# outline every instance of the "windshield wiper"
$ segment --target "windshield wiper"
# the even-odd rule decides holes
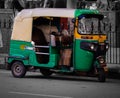
[[[101,35],[102,33],[101,28],[101,24],[99,19],[98,26],[98,33],[99,31]]]
[[[91,26],[92,30],[91,28],[91,34],[93,34],[93,30],[94,26],[93,27],[93,23],[92,21]]]

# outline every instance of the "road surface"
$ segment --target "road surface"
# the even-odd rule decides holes
[[[108,80],[104,83],[101,83],[97,81],[97,78],[93,77],[82,77],[64,76],[54,74],[49,78],[47,78],[43,77],[39,72],[28,72],[25,77],[26,78],[14,78],[11,73],[10,71],[2,70],[0,70],[0,98],[120,98],[120,80],[118,79],[106,79]]]

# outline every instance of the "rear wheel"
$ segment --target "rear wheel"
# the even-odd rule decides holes
[[[106,75],[104,70],[103,69],[99,69],[98,72],[98,78],[99,82],[105,82],[106,80]]]
[[[25,76],[26,72],[26,69],[22,62],[17,61],[13,63],[11,68],[12,74],[13,76],[17,78],[21,78]]]
[[[49,70],[51,69],[44,68],[40,68],[40,72],[43,73],[41,74],[47,77],[49,77],[51,75],[52,75],[53,72]]]

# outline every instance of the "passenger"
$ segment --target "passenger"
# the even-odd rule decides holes
[[[69,69],[70,67],[71,55],[72,51],[71,47],[72,39],[67,30],[65,29],[63,29],[62,33],[61,42],[62,47],[61,45],[60,55],[60,59],[59,64],[62,68],[67,69],[65,68]]]
[[[61,36],[58,32],[54,32],[54,31],[50,33],[50,37],[51,41],[49,42],[51,42],[51,46],[55,47],[59,49],[60,49],[60,36]]]
[[[51,32],[50,36],[51,38],[50,37],[51,41],[51,46],[55,47],[56,45],[56,39],[55,35],[56,37],[56,32]]]
[[[41,25],[36,27],[39,28],[40,29],[40,31],[41,29],[44,34],[45,38],[48,44],[50,41],[50,33],[52,32],[56,32],[57,34],[58,30],[56,26],[46,25]]]

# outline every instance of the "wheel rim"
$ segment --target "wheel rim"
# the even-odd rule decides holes
[[[22,71],[22,67],[18,65],[15,65],[14,69],[14,73],[17,75],[20,75]]]

